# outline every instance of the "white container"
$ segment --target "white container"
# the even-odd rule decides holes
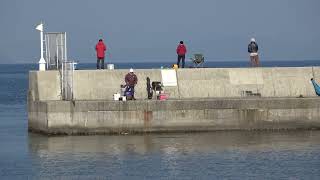
[[[107,69],[109,70],[113,70],[114,68],[114,64],[107,64]]]
[[[115,101],[119,101],[120,95],[121,94],[117,93],[113,95],[113,97]]]
[[[121,96],[125,96],[125,92],[126,88],[124,87],[122,88],[120,88],[121,94]]]
[[[126,101],[126,96],[122,96],[122,101]]]

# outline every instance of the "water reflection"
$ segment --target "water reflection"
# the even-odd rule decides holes
[[[306,173],[302,176],[306,178],[320,175],[317,170],[320,165],[320,131],[293,131],[267,132],[243,131],[241,132],[223,132],[180,134],[159,134],[114,136],[68,136],[48,137],[35,134],[29,134],[29,151],[33,164],[37,169],[35,177],[57,176],[74,178],[101,177],[124,179],[158,178],[163,179],[187,179],[198,178],[206,179],[213,176],[227,178],[236,177],[240,179],[250,177],[261,177],[261,174],[270,173],[270,179],[277,179],[281,176],[287,178],[301,178],[301,172]]]
[[[150,153],[161,153],[170,155],[178,153],[184,153],[188,154],[193,153],[210,153],[220,151],[230,151],[234,150],[243,151],[269,151],[294,150],[303,149],[320,144],[320,131],[290,131],[270,132],[240,131],[242,132],[233,131],[228,132],[197,133],[183,134],[157,134],[137,135],[115,136],[61,136],[51,137],[30,133],[29,136],[29,149],[31,153],[41,156],[42,153],[50,154],[61,153],[104,153],[112,155],[135,154],[143,155]]]

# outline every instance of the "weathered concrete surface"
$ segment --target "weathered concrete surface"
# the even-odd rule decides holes
[[[34,102],[30,102],[29,106],[34,108],[29,110],[29,129],[32,131],[39,131],[51,134],[93,134],[161,132],[198,131],[225,130],[276,129],[316,129],[320,128],[320,99],[316,98],[257,98],[253,99],[233,98],[231,99],[192,99],[160,101],[152,100],[141,100],[125,102],[105,101],[47,101],[39,103]],[[45,113],[47,117],[43,117]]]
[[[172,87],[165,87],[165,91],[168,92],[171,98],[192,98],[241,97],[243,91],[251,91],[255,93],[259,93],[264,97],[296,97],[302,95],[305,97],[315,96],[314,90],[310,80],[311,77],[320,77],[320,67],[291,67],[289,68],[213,68],[191,69],[178,69],[177,76],[178,86]],[[73,87],[73,95],[75,100],[112,100],[114,93],[120,92],[120,84],[124,84],[124,77],[128,70],[78,70],[74,72]],[[43,72],[33,71],[29,75],[29,90],[31,94],[31,98],[37,100],[61,100],[61,91],[59,73],[56,71],[47,71]],[[136,97],[139,99],[146,99],[147,95],[146,88],[146,78],[148,77],[153,81],[161,81],[161,71],[158,69],[151,69],[147,70],[135,70],[139,80],[136,89]]]
[[[60,100],[61,98],[61,86],[59,72],[57,71],[31,71],[29,74],[29,85],[28,98],[32,100],[40,101],[45,100]]]
[[[147,100],[146,85],[147,76],[153,81],[161,81],[161,73],[160,69],[144,70],[135,70],[139,80],[136,89],[136,95],[137,101],[130,101],[124,102],[112,101],[113,94],[120,91],[120,84],[124,83],[123,79],[128,70],[80,70],[74,72],[73,85],[73,93],[74,101],[61,101],[61,90],[59,72],[55,71],[47,71],[43,72],[33,71],[29,73],[28,110],[29,130],[49,133],[64,133],[69,134],[86,133],[90,134],[101,133],[146,132],[189,131],[199,131],[245,129],[300,129],[319,128],[320,113],[319,109],[320,99],[316,96],[310,80],[311,77],[320,78],[320,67],[295,67],[293,68],[213,68],[191,69],[178,69],[177,74],[178,85],[174,87],[165,87],[165,91],[170,94],[170,99],[166,101]],[[261,94],[261,98],[244,97],[242,91],[250,91]],[[305,98],[296,98],[300,96]]]

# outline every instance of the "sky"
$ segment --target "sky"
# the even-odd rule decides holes
[[[94,47],[99,38],[103,38],[108,48],[107,61],[116,62],[147,62],[176,61],[176,47],[180,40],[184,41],[188,50],[187,57],[191,57],[195,53],[203,53],[207,61],[235,61],[248,60],[247,45],[253,36],[258,43],[261,61],[290,60],[320,60],[320,0],[314,0],[0,0],[0,63],[36,63],[40,58],[40,34],[34,27],[43,20],[46,32],[67,32],[68,59],[88,63],[97,61]]]

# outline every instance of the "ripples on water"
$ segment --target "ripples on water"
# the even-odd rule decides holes
[[[48,137],[27,132],[27,117],[25,101],[28,81],[26,67],[22,67],[14,72],[9,70],[0,72],[0,83],[5,85],[0,86],[0,179],[135,179],[320,179],[320,131],[266,131],[222,132],[187,134],[170,134],[123,136],[66,136]],[[0,65],[1,70],[7,69]]]
[[[83,136],[61,137],[47,137],[30,134],[28,138],[28,149],[35,172],[34,176],[43,177],[50,175],[57,176],[84,177],[88,176],[97,177],[104,177],[124,179],[158,178],[163,179],[211,179],[215,177],[219,178],[254,179],[275,179],[288,178],[307,179],[319,177],[320,157],[320,145],[319,141],[320,131],[286,131],[284,132],[224,132],[189,134],[174,134],[127,136]]]

